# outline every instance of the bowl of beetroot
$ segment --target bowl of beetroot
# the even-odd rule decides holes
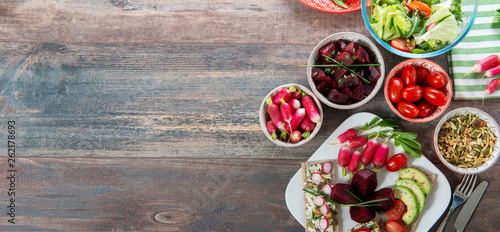
[[[421,123],[430,121],[438,117],[445,112],[451,101],[453,92],[452,87],[452,83],[446,71],[438,64],[432,61],[425,59],[416,58],[406,60],[395,66],[389,73],[386,78],[384,88],[384,93],[386,101],[392,110],[400,117],[411,122]]]
[[[261,104],[259,115],[259,119],[261,127],[266,137],[274,143],[281,146],[288,147],[296,147],[304,144],[311,140],[318,132],[321,126],[323,119],[323,112],[321,103],[311,90],[299,84],[285,84],[274,89],[266,96]]]
[[[330,35],[317,44],[313,50],[308,60],[307,69],[307,74],[308,82],[317,98],[325,104],[333,108],[347,110],[359,107],[365,104],[373,98],[381,88],[385,72],[385,64],[381,53],[374,43],[369,39],[363,35],[351,32],[343,32]]]

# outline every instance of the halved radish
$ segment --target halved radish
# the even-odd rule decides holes
[[[325,204],[323,205],[319,208],[320,213],[324,215],[328,214],[330,211],[329,207]]]
[[[329,196],[330,195],[332,190],[332,186],[328,183],[327,183],[323,186],[322,191],[322,192]]]
[[[313,172],[311,178],[314,182],[320,182],[322,181],[322,177],[321,173],[317,172]]]
[[[322,218],[320,219],[319,220],[319,226],[321,230],[325,230],[329,227],[329,223],[327,219],[326,218]]]
[[[331,172],[332,168],[332,164],[328,162],[325,162],[322,166],[322,171],[327,174],[329,174]]]
[[[317,206],[321,206],[325,204],[325,201],[323,197],[324,196],[318,195],[314,198],[314,204]]]

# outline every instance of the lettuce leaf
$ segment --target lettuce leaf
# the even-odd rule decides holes
[[[458,32],[458,28],[456,20],[453,14],[449,12],[449,8],[443,6],[437,5],[432,6],[433,13],[426,22],[424,26],[426,27],[432,23],[436,23],[436,25],[431,28],[427,31],[421,35],[415,37],[417,45],[424,42],[424,41],[428,43],[430,47],[435,50],[437,49],[447,42],[452,40],[457,37]]]

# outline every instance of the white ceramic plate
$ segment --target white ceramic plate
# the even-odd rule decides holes
[[[442,172],[423,155],[419,160],[407,155],[409,165],[434,174],[437,176],[436,181],[432,187],[430,195],[427,198],[426,205],[417,222],[416,231],[429,231],[435,223],[447,209],[451,198],[451,189],[448,181]],[[337,137],[351,127],[358,128],[371,121],[376,115],[369,113],[357,113],[343,122],[307,161],[315,161],[331,159],[336,160],[340,147],[328,144],[334,142]],[[304,203],[302,185],[301,171],[300,168],[290,181],[287,187],[285,196],[287,206],[291,213],[302,226],[305,226]],[[381,168],[380,174],[377,175],[378,185],[377,189],[385,187],[392,187],[398,178],[397,173],[388,172],[385,168]],[[351,220],[348,207],[341,207],[338,215],[339,219],[340,231],[347,231],[358,223]],[[342,178],[337,164],[335,165],[337,183],[348,183],[348,176]],[[395,154],[403,152],[402,148],[396,147],[389,141],[389,157]],[[372,163],[367,167],[372,169]],[[381,216],[377,215],[377,221]]]

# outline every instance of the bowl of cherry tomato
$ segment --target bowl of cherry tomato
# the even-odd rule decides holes
[[[392,110],[400,117],[411,122],[421,123],[430,121],[440,116],[447,108],[450,104],[453,92],[452,83],[447,73],[441,66],[434,62],[426,59],[415,58],[404,61],[395,66],[386,77],[384,87],[384,93],[386,101]]]

